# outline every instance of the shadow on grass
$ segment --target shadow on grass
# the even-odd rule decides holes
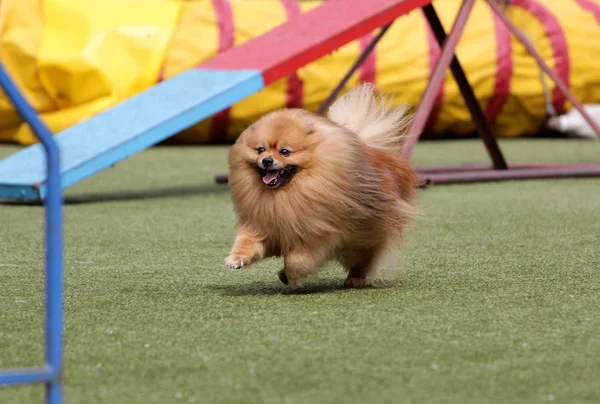
[[[78,195],[67,195],[64,201],[65,205],[71,205],[86,204],[119,201],[130,201],[150,199],[195,196],[199,195],[220,194],[229,192],[229,188],[225,185],[210,184],[212,185],[186,186],[168,187],[131,191],[121,191],[98,193],[86,193]],[[0,205],[11,206],[42,206],[41,201],[15,201],[6,200],[0,201]]]
[[[395,285],[384,285],[370,286],[360,289],[352,289],[343,287],[343,279],[338,280],[323,280],[309,281],[304,285],[294,288],[286,285],[273,283],[255,282],[244,284],[232,284],[228,285],[218,284],[205,286],[210,290],[214,291],[223,296],[254,296],[285,295],[303,295],[333,293],[350,293],[358,291],[366,291],[386,289]]]

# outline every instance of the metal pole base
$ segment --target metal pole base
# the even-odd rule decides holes
[[[494,169],[492,165],[483,163],[484,164],[470,164],[462,166],[451,166],[416,168],[421,175],[423,187],[434,185],[449,184],[460,184],[482,182],[493,182],[519,180],[558,179],[571,178],[581,178],[600,177],[600,164],[537,164],[533,163],[517,164],[509,164],[508,170],[500,170]]]

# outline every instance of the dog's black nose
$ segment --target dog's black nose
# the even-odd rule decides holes
[[[267,168],[273,165],[274,161],[272,157],[267,157],[262,160],[263,167]]]

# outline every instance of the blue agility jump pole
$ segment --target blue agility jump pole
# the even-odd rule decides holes
[[[31,106],[25,99],[0,63],[0,86],[23,119],[28,123],[43,146],[46,157],[47,185],[47,196],[45,200],[45,255],[46,259],[45,272],[45,363],[42,368],[24,369],[13,369],[0,372],[0,385],[13,385],[37,383],[46,383],[46,404],[61,404],[63,400],[62,384],[63,332],[63,289],[62,280],[63,276],[62,205],[62,193],[60,181],[60,162],[58,145],[54,140],[51,133]]]

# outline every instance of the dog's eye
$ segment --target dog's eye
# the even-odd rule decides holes
[[[259,154],[262,154],[265,150],[265,148],[263,147],[259,147],[257,150]]]
[[[284,149],[281,149],[279,153],[283,156],[286,157],[290,155],[291,153],[288,149],[282,148]]]

